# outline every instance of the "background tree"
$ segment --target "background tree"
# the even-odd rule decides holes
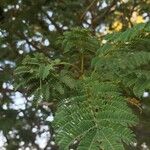
[[[76,95],[77,90],[72,90],[76,86],[72,77],[75,79],[83,79],[86,74],[91,74],[90,62],[100,45],[110,39],[103,39],[107,33],[111,33],[119,31],[124,31],[128,28],[133,26],[138,23],[148,22],[150,15],[150,2],[147,0],[134,0],[128,1],[122,0],[118,1],[114,0],[105,0],[101,1],[95,0],[63,0],[59,1],[55,0],[34,0],[30,1],[26,0],[1,0],[0,3],[0,83],[0,128],[5,138],[5,145],[6,149],[10,150],[29,147],[29,149],[42,149],[36,142],[38,135],[42,135],[47,133],[48,137],[45,149],[53,148],[51,149],[58,149],[54,144],[53,128],[51,126],[51,122],[45,120],[52,112],[55,113],[57,102],[62,99],[70,95]],[[150,107],[149,96],[141,101],[134,99],[130,100],[129,104],[140,117],[140,121],[134,130],[138,141],[136,147],[127,147],[127,149],[142,149],[142,144],[146,144],[150,148],[150,132],[149,134],[150,126],[149,121]],[[21,83],[30,76],[27,74],[18,78],[18,76],[15,78],[13,73],[15,68],[20,65],[27,54],[28,56],[24,61],[24,67],[28,66],[33,67],[33,75],[31,70],[31,79],[36,73],[40,73],[37,76],[32,82],[37,84],[29,88],[28,84],[18,85],[21,87],[15,91],[13,81]],[[148,41],[134,41],[137,45],[141,42],[144,48],[146,47],[148,52],[149,38],[145,36]],[[24,104],[20,107],[15,107],[16,102],[20,100],[23,99]],[[41,101],[40,93],[44,93],[45,100]],[[49,89],[53,95],[51,95],[44,89]],[[139,107],[143,109],[141,114],[139,114]],[[80,30],[80,28],[89,29],[91,32],[87,30]],[[18,100],[15,96],[23,97]],[[33,61],[37,66],[32,66]],[[74,27],[79,27],[72,30],[70,30]],[[114,41],[117,36],[112,38]],[[34,55],[37,52],[42,53]],[[95,67],[97,63],[93,63]],[[47,83],[52,83],[51,86]],[[71,32],[64,32],[66,31],[73,31]],[[26,67],[22,69],[25,71]],[[130,103],[134,104],[132,107]],[[134,49],[133,45],[130,46]],[[29,85],[32,85],[30,81]],[[41,90],[43,87],[44,91]]]

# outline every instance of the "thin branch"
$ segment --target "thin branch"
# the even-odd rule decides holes
[[[39,106],[43,106],[44,105],[50,107],[54,105],[54,102],[48,102],[44,101],[42,102],[41,103],[40,101]]]
[[[35,44],[33,42],[29,41],[28,37],[26,37],[23,33],[19,33],[19,31],[17,34],[19,37],[24,39],[29,46],[33,46],[32,47],[40,52],[45,53],[43,54],[48,55],[49,50],[44,48],[40,48]]]
[[[88,4],[88,6],[84,12],[81,16],[80,19],[82,20],[86,14],[89,9],[94,5],[94,3],[98,1],[99,0],[93,0],[90,4],[89,6]]]
[[[80,68],[79,69],[76,65],[69,63],[65,62],[61,62],[57,65],[67,65],[73,67],[75,69],[80,73],[81,73]]]
[[[84,55],[85,54],[81,53],[81,78],[84,73]]]
[[[57,24],[47,13],[43,10],[42,11],[43,13],[50,21],[55,27],[57,30],[58,31],[61,33],[63,32],[62,28],[58,27],[60,26],[58,25]]]
[[[28,45],[30,45],[37,50],[41,51],[41,49],[32,42],[29,41],[29,40],[25,35],[18,32],[17,35],[21,38],[22,38],[26,41]]]
[[[129,22],[131,26],[132,28],[133,26],[133,24],[131,20],[132,15],[135,9],[137,2],[136,4],[136,0],[134,0],[133,3],[132,9],[131,10],[128,16],[127,17]]]
[[[99,12],[96,17],[92,19],[92,24],[91,24],[94,29],[100,22],[104,20],[107,16],[108,15],[113,12],[115,11],[115,9],[111,9],[115,6],[116,6],[117,1],[115,0],[113,0],[112,3],[100,11]]]
[[[15,92],[14,90],[6,88],[4,89],[5,88],[1,88],[0,91],[0,93],[3,93],[10,92],[8,93]]]

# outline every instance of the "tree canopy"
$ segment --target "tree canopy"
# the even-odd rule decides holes
[[[150,87],[150,0],[47,0],[1,0],[0,3],[0,139],[2,142],[0,149],[17,150],[25,149],[50,150],[66,150],[70,149],[87,150],[128,150],[150,148],[150,99],[149,95]]]

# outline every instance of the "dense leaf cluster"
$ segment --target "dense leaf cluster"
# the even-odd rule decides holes
[[[78,55],[83,54],[88,52],[88,49],[92,50],[90,46],[95,49],[100,46],[92,60],[90,75],[85,73],[81,75],[77,80],[75,75],[71,77],[78,82],[74,88],[73,79],[69,78],[65,79],[67,77],[60,72],[57,72],[57,65],[63,64],[64,65],[69,63],[67,62],[62,63],[57,60],[50,61],[43,55],[37,54],[34,58],[29,57],[25,58],[22,66],[16,69],[16,74],[24,78],[24,86],[26,86],[32,90],[41,88],[41,90],[47,92],[46,95],[41,93],[44,99],[49,95],[56,92],[55,100],[59,97],[57,92],[64,95],[67,94],[65,98],[61,97],[58,102],[58,110],[56,111],[56,115],[54,125],[56,129],[56,139],[58,144],[62,150],[66,150],[73,144],[77,143],[77,149],[82,150],[96,150],[100,149],[109,150],[120,150],[124,149],[122,141],[123,143],[130,144],[135,140],[133,132],[129,128],[137,123],[137,118],[126,104],[131,99],[141,100],[140,99],[145,91],[150,89],[149,79],[150,72],[149,68],[150,62],[149,44],[150,33],[149,35],[150,28],[150,24],[141,24],[125,31],[116,33],[106,36],[106,44],[100,45],[95,38],[90,35],[87,35],[87,31],[80,29],[75,29],[64,34],[64,38],[62,38],[62,45],[65,49],[65,53],[69,51]],[[76,93],[69,95],[61,84],[63,83]],[[36,86],[29,86],[38,83],[41,83]],[[80,68],[83,72],[84,65]],[[144,41],[143,45],[138,41]],[[55,92],[49,91],[50,86],[53,91]],[[45,83],[44,87],[42,83]]]
[[[102,141],[101,131],[105,131],[106,135],[116,132],[115,134],[111,134],[114,139],[111,144],[116,147],[122,147],[121,140],[124,144],[124,148],[128,150],[139,149],[146,145],[150,148],[150,121],[149,117],[150,113],[150,104],[149,97],[145,98],[142,97],[144,91],[149,91],[149,24],[145,24],[132,28],[135,24],[149,21],[150,17],[150,0],[68,0],[0,0],[0,134],[2,146],[0,149],[16,150],[17,149],[36,149],[55,150],[59,149],[55,141],[55,132],[57,133],[56,140],[60,147],[69,147],[75,149],[82,149],[87,140],[86,146],[91,143],[104,148],[107,145],[105,140]],[[128,122],[129,125],[123,123],[116,127],[118,119],[114,120],[113,115],[112,117],[115,127],[111,122],[112,128],[107,125],[107,131],[99,124],[105,120],[110,124],[107,118],[111,119],[109,115],[104,115],[104,109],[106,105],[109,109],[112,103],[113,107],[116,102],[124,111],[125,115],[127,110],[134,119],[133,122]],[[59,134],[60,129],[64,124],[63,115],[67,115],[66,118],[69,117],[67,112],[77,119],[70,118],[68,124],[72,125],[71,120],[76,123],[78,120],[80,126],[82,118],[89,117],[89,126],[95,129],[90,131],[87,135],[92,134],[89,139],[79,128],[82,134],[79,137],[79,132],[73,133],[69,127],[71,135],[68,142],[63,139],[60,141],[62,135],[66,136],[68,132],[64,127]],[[136,118],[128,107],[131,107],[139,119],[138,125],[132,128],[137,140],[134,144],[127,146],[129,140],[133,141],[133,132],[125,127],[135,124]],[[48,135],[42,145],[37,142],[39,138],[43,138],[43,135]],[[52,115],[56,118],[52,128],[51,121],[47,121],[47,117],[53,118]],[[127,135],[122,136],[123,132],[119,133],[124,126]],[[121,109],[111,108],[109,113],[116,110],[120,111]],[[94,102],[102,104],[98,108]],[[79,126],[74,126],[71,128],[77,130]],[[100,126],[96,126],[94,117]],[[116,118],[122,117],[115,113]],[[99,115],[104,117],[101,121]],[[112,91],[108,92],[108,86]],[[80,108],[78,111],[72,108]],[[82,109],[86,111],[84,116]],[[95,144],[95,138],[99,140]],[[115,31],[126,31],[120,33]],[[110,98],[108,95],[114,95]],[[111,101],[107,102],[108,98]],[[109,35],[107,33],[114,33]],[[130,30],[125,29],[130,28]]]

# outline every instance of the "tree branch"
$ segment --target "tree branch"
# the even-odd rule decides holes
[[[116,5],[117,1],[115,0],[113,0],[111,4],[99,11],[96,17],[92,19],[92,25],[91,23],[92,27],[92,28],[96,28],[96,27],[102,20],[103,22],[105,17],[106,18],[108,14],[112,13],[114,10],[111,9]]]
[[[95,3],[99,0],[93,0],[90,4],[89,6],[88,4],[88,6],[84,12],[81,16],[80,19],[82,20],[86,14],[89,9],[95,4],[93,3]]]
[[[47,17],[47,20],[48,18],[53,25],[54,25],[58,32],[60,32],[62,34],[63,31],[62,28],[58,27],[60,26],[58,25],[57,24],[47,13],[43,10],[42,9],[43,14]]]

